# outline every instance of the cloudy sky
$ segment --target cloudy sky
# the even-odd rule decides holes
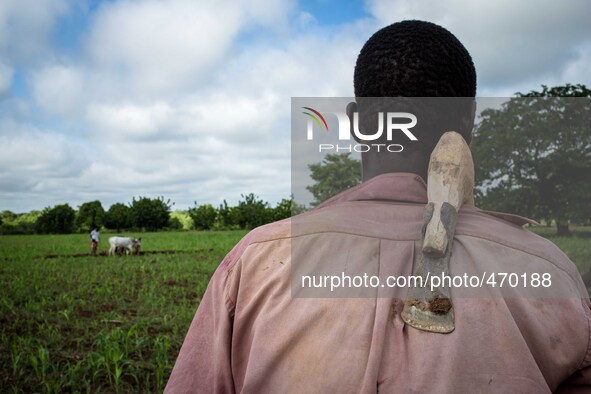
[[[105,208],[116,202],[129,202],[133,196],[165,196],[176,203],[174,209],[187,209],[193,202],[219,204],[224,198],[233,205],[243,193],[253,192],[273,204],[290,194],[290,97],[295,96],[351,96],[353,66],[361,46],[375,30],[401,19],[424,19],[440,24],[454,32],[472,54],[478,71],[478,96],[506,96],[539,88],[541,84],[584,83],[591,87],[591,3],[585,0],[562,1],[390,0],[345,1],[245,0],[108,0],[0,0],[0,210],[23,212],[65,202],[75,207],[86,201],[100,199]]]

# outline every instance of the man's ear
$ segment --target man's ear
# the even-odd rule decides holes
[[[353,137],[357,143],[361,142],[357,137],[353,130],[353,127],[354,113],[358,112],[358,107],[356,102],[349,102],[346,108],[346,113],[349,119],[350,125],[350,130]]]
[[[477,107],[476,100],[472,100],[470,107],[462,121],[462,126],[463,128],[462,133],[468,145],[470,145],[472,138],[472,133],[474,125],[475,115],[476,109]]]

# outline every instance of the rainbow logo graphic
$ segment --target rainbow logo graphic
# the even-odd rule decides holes
[[[306,110],[308,111],[301,112],[304,114],[308,116],[314,120],[318,125],[322,130],[323,128],[327,131],[329,130],[328,127],[327,123],[325,119],[321,113],[312,108],[308,107],[301,107]],[[309,111],[311,112],[306,112]]]

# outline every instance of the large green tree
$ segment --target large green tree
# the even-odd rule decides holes
[[[90,231],[91,230],[96,228],[100,228],[104,223],[105,212],[100,201],[96,200],[97,201],[88,202],[84,203],[79,207],[78,214],[76,219],[76,223],[79,228],[82,228]]]
[[[310,172],[310,176],[316,183],[306,188],[314,196],[315,200],[311,205],[316,206],[331,197],[347,189],[357,185],[361,182],[361,166],[359,161],[351,158],[349,153],[343,154],[327,154],[322,161],[323,162],[308,165]]]
[[[74,230],[75,210],[67,204],[60,204],[62,205],[57,205],[51,208],[46,208],[37,219],[35,226],[36,232],[41,233],[63,234],[72,233]]]
[[[568,85],[549,88],[543,85],[541,91],[532,91],[526,94],[518,93],[516,97],[504,103],[500,109],[489,109],[482,112],[482,120],[476,127],[471,148],[474,156],[477,186],[477,202],[482,208],[507,211],[556,222],[558,235],[566,235],[570,233],[568,225],[569,220],[585,222],[591,218],[591,206],[588,202],[591,191],[591,92],[585,85]]]
[[[115,229],[118,233],[123,229],[127,229],[132,227],[131,216],[131,209],[126,205],[122,203],[116,203],[111,205],[105,215],[104,225],[110,229]]]
[[[168,225],[170,218],[170,210],[173,204],[170,203],[170,200],[165,201],[163,197],[156,198],[140,197],[136,200],[134,196],[132,200],[130,213],[133,226],[139,228],[143,228],[149,231],[154,231],[162,229]]]

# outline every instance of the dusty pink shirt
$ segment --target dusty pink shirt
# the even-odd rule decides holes
[[[347,269],[354,267],[379,275],[411,275],[419,254],[421,221],[426,197],[426,186],[419,176],[396,172],[379,176],[339,195],[293,221],[287,220],[260,227],[249,233],[224,259],[213,276],[188,332],[166,388],[166,393],[372,393],[379,392],[414,393],[510,393],[591,392],[590,311],[585,289],[576,267],[555,245],[521,227],[524,220],[506,215],[503,219],[473,208],[463,208],[460,212],[450,265],[451,274],[509,271],[521,267],[552,275],[552,285],[544,299],[530,287],[512,289],[486,288],[471,298],[452,288],[456,329],[445,335],[419,331],[406,325],[399,316],[409,288],[401,288],[363,298],[304,298],[292,295],[292,244],[297,238],[298,258],[322,264],[333,259]]]

